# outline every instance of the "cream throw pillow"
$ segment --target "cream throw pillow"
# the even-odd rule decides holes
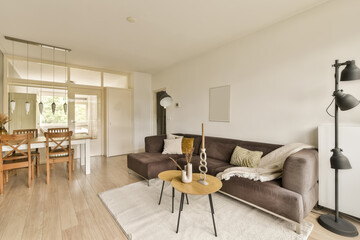
[[[164,148],[162,154],[182,154],[182,138],[177,138],[179,139],[164,139]]]
[[[231,159],[230,164],[242,167],[245,167],[254,168],[258,166],[260,160],[263,153],[264,152],[256,151],[251,151],[244,148],[242,148],[238,146],[236,146],[233,152]]]
[[[180,139],[178,138],[182,139],[183,137],[184,136],[180,136],[172,134],[167,134],[167,139]]]

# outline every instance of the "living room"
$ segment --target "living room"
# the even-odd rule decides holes
[[[360,225],[359,195],[356,190],[360,183],[359,153],[355,138],[360,135],[360,108],[356,106],[360,97],[360,81],[356,81],[360,62],[360,32],[355,29],[359,19],[360,2],[356,0],[256,1],[193,1],[170,2],[166,1],[52,2],[41,0],[35,2],[3,0],[1,4],[0,31],[1,70],[0,75],[0,106],[2,134],[11,136],[18,130],[35,129],[39,136],[28,142],[32,150],[36,150],[37,158],[30,154],[28,167],[3,168],[10,146],[5,147],[6,137],[1,136],[3,158],[1,162],[3,193],[0,197],[0,239],[315,239],[357,239]],[[69,134],[60,135],[70,138],[51,146],[68,151],[67,164],[53,160],[47,141],[57,140],[48,137],[52,128],[66,128]],[[257,159],[248,166],[236,165],[233,160],[238,148]],[[267,159],[281,161],[271,173],[258,171]],[[182,149],[190,141],[189,153]],[[71,141],[69,148],[59,146]],[[177,142],[176,149],[168,144]]]

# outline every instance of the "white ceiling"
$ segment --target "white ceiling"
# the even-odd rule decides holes
[[[196,0],[60,0],[0,0],[0,48],[7,53],[11,53],[11,43],[2,37],[5,35],[73,49],[68,58],[71,63],[115,70],[130,71],[138,71],[154,73],[176,63],[206,52],[302,12],[323,3],[328,0]],[[125,20],[129,15],[137,19],[136,23],[130,23]]]

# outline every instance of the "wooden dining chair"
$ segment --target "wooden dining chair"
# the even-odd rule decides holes
[[[48,131],[50,133],[58,133],[69,132],[69,128],[49,128]]]
[[[50,165],[57,163],[66,162],[68,163],[69,181],[71,181],[72,163],[72,156],[71,141],[72,131],[66,131],[68,132],[55,133],[51,133],[49,132],[45,133],[46,141],[46,156],[47,160],[46,164],[47,170],[47,184],[51,183],[50,182]],[[65,146],[64,145],[65,142],[68,142]]]
[[[30,140],[33,134],[28,134],[16,135],[0,135],[0,148],[3,154],[3,147],[7,146],[11,148],[11,150],[4,153],[4,157],[2,153],[0,156],[0,194],[3,194],[4,182],[4,171],[8,171],[14,169],[24,168],[28,168],[28,187],[31,187],[31,177],[34,171],[34,166],[32,162],[31,149]],[[19,147],[24,144],[28,145],[26,150],[20,150]]]
[[[14,129],[13,134],[25,134],[29,133],[32,134],[32,138],[37,138],[38,136],[38,130],[36,129],[18,129],[20,130],[15,130]],[[40,154],[38,149],[33,150],[35,151],[31,151],[32,156],[35,156],[36,158],[36,165],[37,177],[39,177],[40,173]],[[32,177],[34,177],[33,175]]]
[[[69,128],[49,128],[48,131],[50,133],[58,133],[69,132]],[[72,153],[72,167],[71,165],[73,172],[75,168],[74,155],[74,149],[71,149]]]

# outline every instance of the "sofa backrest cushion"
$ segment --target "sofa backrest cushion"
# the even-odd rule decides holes
[[[239,144],[240,147],[253,151],[258,151],[263,152],[262,158],[263,157],[269,153],[282,146],[282,145],[275,144],[263,143],[247,141],[242,141],[241,144]]]
[[[145,151],[151,153],[159,153],[163,151],[164,145],[164,139],[166,139],[166,135],[160,135],[158,136],[151,136],[145,137]]]
[[[205,143],[206,153],[209,158],[212,158],[227,162],[230,162],[231,156],[234,150],[237,145],[241,144],[242,140],[229,139],[213,137],[205,137]]]
[[[246,149],[253,151],[258,151],[263,152],[262,157],[266,155],[272,151],[282,146],[281,145],[264,143],[255,142],[232,139],[212,137],[205,137],[205,144],[206,152],[208,157],[217,159],[226,162],[230,162],[231,157],[234,150],[236,146],[239,146]]]

